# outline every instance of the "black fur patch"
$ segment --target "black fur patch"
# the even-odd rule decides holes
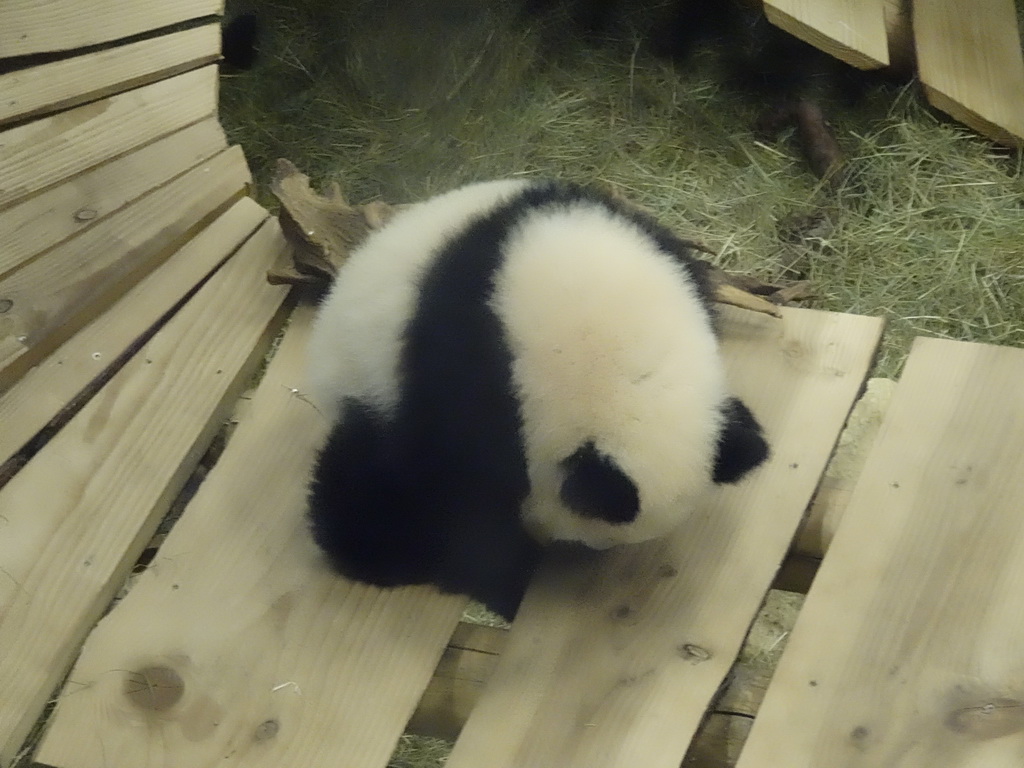
[[[560,491],[560,498],[566,506],[584,518],[601,520],[614,524],[624,524],[634,521],[639,513],[640,503],[638,491],[634,483],[617,465],[612,458],[598,452],[593,442],[588,442],[560,463],[565,475]]]
[[[720,409],[726,418],[718,442],[713,474],[713,482],[718,483],[735,483],[766,460],[771,452],[769,446],[763,435],[762,428],[748,407],[739,398],[729,398]]]

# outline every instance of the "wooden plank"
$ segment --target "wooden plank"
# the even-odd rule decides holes
[[[147,274],[241,193],[250,178],[242,152],[236,145],[109,217],[104,223],[85,232],[0,280],[0,300],[10,301],[9,310],[0,316],[0,392],[4,389]]]
[[[885,0],[764,0],[764,8],[767,18],[775,25],[825,52],[861,69],[874,69],[889,65],[888,38],[886,19]]]
[[[73,236],[101,223],[105,217],[146,192],[165,183],[228,147],[224,133],[216,119],[210,117],[147,145],[138,150],[92,169],[10,208],[0,211],[0,280],[27,260]]]
[[[919,338],[913,348],[881,432],[787,646],[740,761],[741,768],[841,766],[855,768],[897,765],[901,768],[1020,768],[1024,751],[1024,527],[1024,350]]]
[[[0,465],[39,431],[92,381],[103,374],[129,347],[207,275],[240,246],[269,214],[249,198],[243,198],[126,294],[107,311],[31,370],[0,397]]]
[[[301,379],[312,308],[299,309],[252,402],[222,456],[150,565],[126,597],[93,631],[71,676],[37,760],[61,768],[108,766],[146,766],[279,768],[283,766],[343,765],[347,768],[384,767],[465,605],[465,598],[440,595],[425,587],[386,591],[349,583],[328,573],[308,535],[303,516],[307,470],[326,426],[318,412],[293,389]],[[176,700],[155,711],[152,699],[132,693],[140,679],[181,680]],[[169,673],[140,673],[147,668],[170,668]]]
[[[268,285],[264,275],[285,244],[275,221],[269,221],[35,458],[0,491],[0,511],[4,526],[0,544],[0,649],[0,763],[6,764],[30,728],[90,628],[122,583],[136,558],[265,351],[284,296],[283,288]],[[180,628],[191,631],[201,626],[184,619]],[[94,759],[92,766],[113,763]]]
[[[0,58],[74,49],[123,38],[189,20],[222,13],[224,0],[177,0],[171,3],[160,0],[134,0],[128,4],[120,0],[92,0],[85,4],[77,0],[49,0],[43,4],[36,0],[6,0],[0,7]]]
[[[11,129],[0,135],[0,209],[98,164],[131,151],[138,147],[215,113],[217,94],[217,66],[209,66]]]
[[[0,75],[0,124],[67,108],[139,86],[216,60],[219,54],[220,40],[220,24],[208,24],[200,27],[37,66]]]
[[[1018,148],[1024,147],[1024,62],[1014,0],[973,0],[969,4],[956,0],[930,0],[913,3],[913,24],[920,77],[930,102],[963,123],[1003,144]]]
[[[677,767],[737,653],[807,505],[872,358],[883,324],[877,319],[802,310],[784,310],[784,321],[727,309],[724,347],[734,386],[763,421],[773,444],[773,459],[742,485],[718,490],[667,540],[608,552],[577,562],[548,561],[529,591],[493,677],[467,723],[448,762],[449,768],[542,766]]]

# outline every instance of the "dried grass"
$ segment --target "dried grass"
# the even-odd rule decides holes
[[[825,101],[850,164],[850,179],[835,197],[822,192],[791,140],[766,145],[751,132],[758,105],[723,86],[712,57],[700,57],[683,72],[649,56],[630,38],[595,47],[515,25],[494,7],[454,3],[445,18],[428,20],[418,2],[408,0],[387,19],[368,4],[287,8],[268,1],[260,6],[271,27],[261,66],[223,82],[222,117],[231,137],[244,146],[266,202],[265,183],[275,158],[288,157],[319,181],[338,180],[353,200],[412,201],[472,179],[512,175],[551,175],[615,185],[683,233],[715,247],[724,266],[776,279],[794,265],[813,280],[821,293],[814,307],[887,316],[890,322],[877,374],[894,376],[914,335],[922,334],[1014,345],[1024,345],[1024,177],[1020,160],[928,110],[914,88],[877,90],[856,107]]]

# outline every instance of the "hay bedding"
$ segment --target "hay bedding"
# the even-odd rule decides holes
[[[470,180],[520,174],[552,175],[610,185],[651,210],[681,234],[711,246],[720,266],[771,281],[806,278],[814,282],[817,308],[887,316],[890,323],[875,375],[895,377],[915,334],[1024,346],[1024,171],[1021,156],[1004,151],[926,108],[914,85],[872,87],[853,105],[824,86],[811,89],[833,127],[847,166],[843,175],[823,182],[809,170],[791,126],[772,138],[755,129],[768,104],[725,84],[721,56],[697,49],[682,68],[650,54],[641,31],[658,10],[655,3],[629,5],[631,18],[613,20],[595,41],[556,8],[543,17],[515,18],[508,4],[463,0],[335,3],[325,0],[293,4],[261,0],[248,4],[263,20],[260,60],[254,69],[223,78],[221,116],[231,138],[243,145],[259,185],[261,203],[276,204],[268,186],[277,158],[288,157],[320,186],[336,180],[352,202],[417,200]],[[443,763],[445,745],[406,738],[392,765],[415,768]]]

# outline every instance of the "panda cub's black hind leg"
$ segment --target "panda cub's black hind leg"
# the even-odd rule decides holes
[[[487,499],[461,500],[447,506],[452,516],[437,584],[443,591],[467,595],[510,622],[514,618],[544,549],[519,523],[519,498],[503,499],[492,497]]]
[[[308,501],[308,515],[312,536],[337,571],[355,580],[387,587],[431,582],[436,579],[439,555],[436,540],[413,489],[415,482],[401,456],[392,426],[372,408],[353,400],[346,403],[315,463]]]

